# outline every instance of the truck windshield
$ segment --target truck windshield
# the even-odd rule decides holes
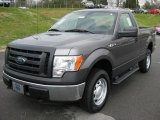
[[[116,13],[99,11],[76,11],[78,12],[73,12],[65,16],[52,26],[49,31],[56,31],[61,32],[59,31],[68,32],[83,32],[99,34],[113,34],[114,29],[115,25],[115,22],[117,14]]]

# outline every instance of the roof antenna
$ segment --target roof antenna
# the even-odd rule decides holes
[[[37,35],[38,33],[38,0],[36,0],[36,6],[37,18]]]

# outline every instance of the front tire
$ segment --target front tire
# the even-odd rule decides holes
[[[145,59],[144,59],[141,61],[139,63],[140,72],[145,73],[149,71],[151,64],[151,50],[147,49],[147,53]]]
[[[88,78],[85,91],[83,96],[82,101],[84,109],[91,113],[93,113],[97,112],[101,110],[105,104],[108,97],[110,86],[110,82],[108,74],[104,70],[100,69],[93,69]]]

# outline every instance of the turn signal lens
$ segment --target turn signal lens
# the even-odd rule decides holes
[[[83,57],[82,56],[78,56],[76,57],[75,70],[78,71],[83,61]]]

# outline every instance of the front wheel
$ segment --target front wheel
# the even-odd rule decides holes
[[[147,50],[147,53],[145,59],[144,59],[141,61],[139,63],[140,72],[145,73],[149,71],[151,64],[151,52],[148,48]]]
[[[93,113],[97,112],[101,110],[105,104],[108,97],[110,85],[109,80],[110,82],[108,74],[104,70],[98,69],[93,69],[89,76],[87,81],[88,81],[86,85],[86,87],[82,101],[83,105],[84,108],[89,112]]]

